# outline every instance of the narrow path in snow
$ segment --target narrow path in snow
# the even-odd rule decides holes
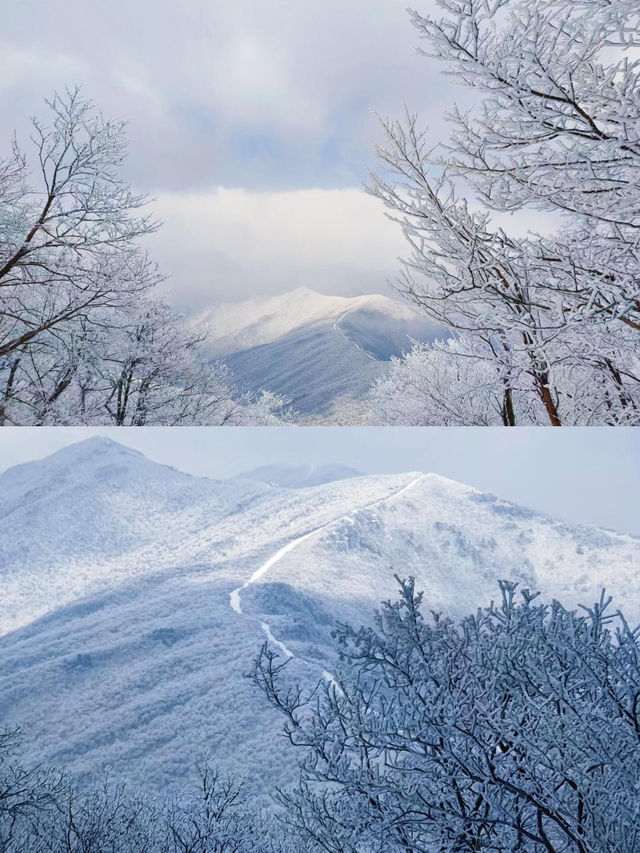
[[[285,644],[280,641],[276,639],[272,632],[269,624],[265,622],[261,622],[261,626],[269,642],[276,646],[283,652],[286,657],[290,658],[294,657],[293,653],[288,649]]]
[[[345,318],[345,317],[355,309],[352,308],[347,311],[333,323],[333,329],[340,334],[347,343],[353,346],[368,358],[373,361],[377,361],[377,359],[369,353],[362,349],[356,342],[351,340],[345,333],[339,325]]]
[[[243,614],[240,595],[242,590],[259,580],[279,561],[303,542],[320,533],[340,521],[347,521],[353,524],[353,518],[358,512],[376,507],[398,497],[412,488],[427,475],[421,474],[409,483],[390,495],[370,502],[352,511],[328,522],[291,541],[278,551],[253,573],[249,579],[241,586],[233,590],[230,594],[230,605],[236,613]],[[285,655],[290,658],[295,657],[285,644],[275,638],[268,623],[262,621],[261,626],[268,640],[280,648]],[[324,671],[324,676],[327,680],[332,681],[332,676]]]

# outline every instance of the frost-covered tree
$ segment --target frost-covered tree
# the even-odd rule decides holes
[[[399,288],[435,320],[479,341],[481,350],[494,352],[495,371],[517,384],[529,384],[543,407],[547,423],[639,424],[640,256],[638,251],[640,182],[640,65],[637,59],[638,12],[635,3],[619,0],[438,0],[442,17],[412,14],[412,20],[426,43],[425,52],[441,61],[449,74],[478,95],[479,105],[467,112],[453,108],[449,116],[454,126],[449,147],[434,153],[415,116],[384,124],[388,143],[379,149],[383,171],[372,179],[371,190],[402,225],[411,249]],[[521,238],[494,224],[493,214],[525,210],[559,214],[562,224],[557,233]],[[589,408],[575,406],[575,397],[588,392]]]
[[[140,245],[139,238],[155,230],[158,224],[142,211],[148,199],[131,191],[119,172],[125,153],[124,123],[104,120],[93,105],[74,90],[49,102],[50,118],[48,125],[34,118],[32,139],[36,164],[33,171],[28,157],[14,144],[11,156],[0,164],[0,424],[112,424],[116,425],[262,423],[279,422],[284,401],[268,392],[256,399],[237,399],[225,368],[209,362],[200,348],[200,335],[158,296],[157,287],[162,277]]]
[[[519,410],[516,415],[517,395],[515,384],[508,370],[501,371],[490,347],[483,354],[480,339],[469,339],[467,347],[457,340],[453,339],[443,343],[437,342],[432,345],[417,342],[405,357],[392,359],[390,371],[373,386],[371,394],[371,405],[375,422],[380,424],[461,426],[472,424],[483,426],[510,425],[523,422],[524,416]]]
[[[197,785],[181,793],[171,806],[167,819],[169,834],[175,853],[242,853],[252,848],[251,830],[242,783],[233,777],[221,773],[204,758],[197,762]]]
[[[17,853],[24,848],[25,828],[33,821],[55,812],[57,803],[64,791],[64,779],[61,774],[38,767],[25,766],[19,759],[19,750],[21,743],[21,736],[18,729],[0,725],[0,853]]]
[[[369,405],[370,421],[376,424],[465,426],[470,424],[484,426],[544,425],[549,423],[547,411],[540,398],[538,385],[530,373],[495,357],[495,348],[478,336],[462,336],[445,342],[431,344],[417,343],[401,358],[393,358],[388,374],[380,378],[371,389]],[[554,369],[554,396],[563,425],[634,424],[636,412],[640,411],[640,386],[629,386],[624,399],[624,413],[618,409],[615,420],[610,417],[621,401],[618,385],[609,370],[594,370],[592,366],[605,363],[604,342],[594,335],[585,344],[582,361],[568,360],[557,363]],[[640,374],[640,360],[633,355],[634,369]]]
[[[502,851],[506,853],[633,853],[640,848],[640,629],[632,630],[603,596],[594,607],[581,612],[567,610],[560,604],[542,605],[525,589],[517,601],[514,583],[501,583],[502,601],[458,622],[434,613],[428,620],[422,613],[422,598],[411,581],[401,582],[401,600],[383,605],[374,627],[357,630],[342,625],[336,632],[342,663],[333,683],[321,683],[312,693],[288,682],[285,663],[265,645],[258,656],[253,678],[272,705],[283,712],[288,739],[305,753],[299,787],[279,794],[290,824],[324,850],[339,853]]]
[[[21,839],[23,846],[15,850],[33,849],[41,853],[131,853],[172,853],[167,837],[163,834],[160,823],[163,815],[150,800],[131,795],[124,786],[112,783],[105,779],[83,792],[67,780],[64,794],[57,799],[55,808],[34,814],[31,820],[21,825]]]
[[[0,423],[50,425],[74,423],[124,426],[179,425],[271,424],[288,420],[289,414],[284,411],[284,400],[277,395],[265,392],[257,396],[239,396],[233,387],[229,371],[223,364],[208,361],[201,347],[201,335],[169,306],[158,299],[145,298],[138,306],[127,311],[113,310],[96,312],[91,321],[79,320],[72,326],[60,329],[46,350],[27,350],[15,356],[0,405]]]
[[[160,280],[157,270],[139,246],[138,238],[153,231],[158,225],[141,211],[148,199],[133,193],[118,172],[125,153],[124,123],[102,119],[92,103],[82,98],[77,89],[49,101],[50,119],[48,125],[34,118],[31,140],[35,148],[37,173],[30,171],[30,160],[15,142],[11,156],[0,166],[0,358],[43,342],[46,334],[78,318],[89,318],[98,307],[136,305],[137,298]]]

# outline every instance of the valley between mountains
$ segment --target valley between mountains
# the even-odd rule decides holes
[[[264,704],[246,675],[261,644],[268,639],[303,681],[313,684],[340,670],[330,633],[337,620],[367,624],[380,601],[396,596],[395,574],[414,577],[425,594],[425,608],[459,616],[496,597],[498,579],[507,578],[570,605],[594,603],[604,585],[612,591],[630,619],[640,620],[640,538],[555,520],[431,473],[364,476],[338,467],[315,478],[267,469],[269,476],[218,481],[194,477],[150,461],[139,453],[107,439],[94,438],[66,448],[45,459],[12,468],[0,477],[0,715],[6,723],[21,724],[31,758],[65,767],[82,780],[102,768],[153,792],[181,785],[193,758],[207,750],[218,764],[246,777],[251,794],[260,799],[275,785],[288,782],[296,767],[275,712]]]

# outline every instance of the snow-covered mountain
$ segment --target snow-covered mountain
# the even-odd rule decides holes
[[[258,391],[264,388],[280,393],[291,400],[292,407],[301,414],[326,413],[338,398],[345,396],[355,400],[365,394],[375,379],[387,371],[390,358],[409,349],[411,339],[428,340],[447,335],[445,331],[432,325],[406,304],[380,294],[365,295],[351,298],[324,295],[304,287],[282,295],[211,306],[195,319],[195,325],[206,330],[206,345],[212,357],[222,358],[229,366],[237,384],[245,390]]]
[[[19,465],[0,475],[0,571],[2,578],[3,603],[0,631],[19,625],[49,609],[125,577],[148,571],[153,555],[164,552],[176,539],[219,522],[240,507],[246,508],[269,487],[249,480],[220,483],[202,478],[196,478],[146,459],[141,453],[105,438],[92,438],[63,449],[41,461]],[[147,555],[131,563],[128,554]]]
[[[318,681],[338,667],[329,634],[336,617],[366,622],[381,599],[395,596],[394,574],[415,576],[427,607],[460,615],[495,597],[497,578],[510,578],[571,604],[592,604],[605,584],[633,621],[640,618],[640,539],[557,521],[433,474],[415,473],[347,478],[308,488],[290,489],[247,480],[215,481],[181,474],[110,441],[95,439],[65,449],[47,459],[14,468],[0,477],[0,584],[3,606],[0,615],[0,720],[22,723],[34,757],[64,765],[81,776],[108,764],[116,774],[157,790],[182,782],[194,755],[207,749],[222,764],[246,775],[254,793],[286,780],[293,767],[279,721],[244,676],[259,645],[270,636],[301,678]]]
[[[305,287],[273,297],[255,298],[239,302],[218,304],[205,309],[196,320],[209,326],[208,344],[219,354],[227,354],[275,342],[308,325],[338,321],[350,312],[367,311],[378,313],[393,320],[411,322],[417,319],[417,315],[405,304],[380,294],[374,294],[351,297],[333,296],[322,294]]]

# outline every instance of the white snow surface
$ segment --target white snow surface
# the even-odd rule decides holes
[[[249,586],[261,580],[275,564],[305,541],[322,533],[328,528],[343,521],[353,524],[353,520],[346,515],[335,521],[327,523],[291,541],[272,556],[260,567],[252,575],[242,586],[235,589],[230,593],[230,606],[237,614],[242,615],[241,598],[241,592]],[[390,496],[376,500],[362,507],[360,511],[372,509],[386,502],[397,498],[416,485],[423,479],[425,475],[419,475],[407,484],[403,486]],[[287,657],[294,657],[293,653],[282,643],[275,638],[268,623],[262,621],[261,625],[269,641],[276,644]]]
[[[354,297],[344,297],[321,294],[307,287],[301,287],[293,291],[273,297],[263,297],[232,303],[220,303],[205,309],[195,320],[195,325],[202,325],[208,328],[207,342],[213,353],[222,355],[247,349],[276,341],[307,325],[328,322],[337,323],[350,312],[359,309],[375,311],[398,320],[415,320],[417,315],[413,309],[405,304],[381,294],[371,294]]]
[[[433,474],[363,476],[296,490],[241,480],[218,481],[188,476],[105,439],[90,439],[41,461],[16,467],[0,477],[0,710],[0,720],[22,724],[33,758],[67,767],[81,778],[110,765],[113,774],[161,792],[183,781],[194,756],[208,750],[222,766],[245,775],[256,796],[293,777],[294,761],[276,716],[244,676],[265,636],[290,661],[291,673],[309,682],[340,680],[340,669],[329,633],[337,618],[366,623],[381,600],[395,597],[395,575],[414,575],[425,594],[424,608],[463,615],[496,596],[498,578],[511,578],[571,605],[591,604],[606,585],[632,622],[640,619],[640,539],[557,521]]]

